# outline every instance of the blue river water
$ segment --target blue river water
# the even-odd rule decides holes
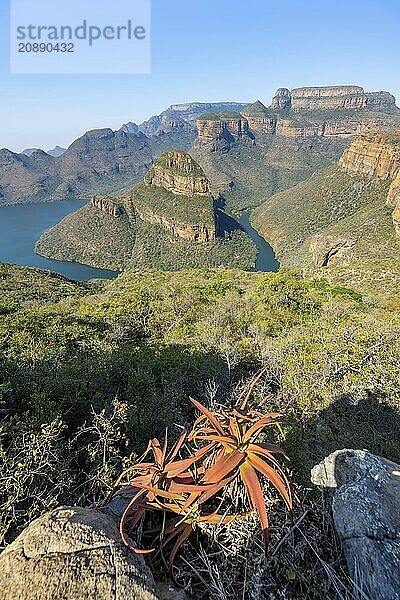
[[[98,278],[107,279],[114,278],[119,274],[113,271],[93,268],[79,263],[50,260],[35,254],[34,247],[36,242],[45,230],[55,225],[68,214],[77,210],[87,203],[83,200],[67,200],[55,202],[15,205],[0,207],[0,262],[10,263],[25,266],[29,266],[53,271],[62,275],[71,280],[80,281]]]
[[[15,205],[0,207],[0,262],[10,263],[25,266],[29,266],[53,271],[75,281],[81,281],[98,278],[109,279],[115,278],[119,273],[113,271],[94,268],[79,263],[50,260],[37,255],[34,251],[35,243],[46,229],[54,226],[64,217],[82,207],[87,202],[83,200],[66,200],[55,202]],[[270,245],[252,228],[249,219],[249,215],[246,211],[237,220],[259,249],[254,271],[275,271],[279,270],[279,264]]]

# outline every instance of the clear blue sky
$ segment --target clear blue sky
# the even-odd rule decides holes
[[[56,144],[67,146],[87,129],[108,126],[116,129],[125,121],[140,122],[160,112],[172,103],[192,101],[252,101],[258,98],[268,105],[276,88],[308,85],[359,84],[369,91],[385,89],[400,97],[400,4],[399,0],[272,0],[248,0],[239,3],[232,0],[153,0],[152,51],[152,73],[148,75],[50,75],[9,75],[9,0],[0,0],[0,146],[19,151],[28,146],[50,148]]]

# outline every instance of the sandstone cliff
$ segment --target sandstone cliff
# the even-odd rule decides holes
[[[396,233],[400,234],[400,134],[387,134],[378,133],[374,134],[361,136],[351,144],[348,150],[346,150],[339,162],[340,168],[351,175],[356,176],[360,176],[368,180],[378,179],[392,181],[386,199],[386,205],[395,207],[393,215],[393,221]]]
[[[163,155],[155,161],[153,165],[144,178],[145,185],[152,187],[161,187],[176,195],[210,195],[209,183],[203,172],[190,155],[179,151],[172,151]]]
[[[330,86],[328,87],[307,87],[297,88],[290,91],[286,88],[279,88],[276,93],[272,101],[271,108],[301,110],[322,110],[355,109],[368,108],[371,110],[384,110],[395,108],[395,97],[388,92],[383,91],[377,92],[365,92],[363,88],[359,86]]]
[[[237,141],[245,139],[250,139],[249,125],[248,120],[238,113],[226,113],[219,116],[212,113],[207,113],[200,116],[196,123],[197,131],[197,138],[195,142],[195,147],[200,147],[204,145],[209,146],[213,152],[218,151],[225,154]]]
[[[349,148],[344,153],[339,162],[340,167],[346,172],[353,175],[360,175],[364,177],[371,178],[377,177],[386,179],[394,177],[400,167],[400,136],[394,136],[379,134],[372,134],[370,135],[363,135],[353,142]]]
[[[144,179],[144,185],[137,188],[132,193],[130,197],[134,209],[141,220],[154,224],[160,224],[175,236],[195,242],[207,242],[216,238],[216,233],[214,209],[214,199],[211,193],[209,182],[203,171],[190,155],[179,151],[173,151],[164,154],[156,160]]]
[[[123,213],[123,209],[122,205],[118,204],[114,200],[111,196],[94,196],[91,201],[92,206],[107,214],[119,218]]]

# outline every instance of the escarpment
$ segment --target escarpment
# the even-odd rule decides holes
[[[112,197],[108,196],[94,196],[91,201],[92,206],[107,214],[119,218],[123,213],[123,208],[121,204],[116,203]]]
[[[155,161],[153,165],[144,178],[144,184],[150,187],[160,187],[176,195],[210,195],[209,183],[203,172],[190,155],[179,151],[171,151],[163,155]]]
[[[130,199],[140,219],[152,223],[160,224],[174,235],[181,238],[195,242],[205,242],[215,239],[216,233],[214,210],[214,199],[211,193],[209,182],[203,171],[190,155],[183,152],[173,151],[165,154],[156,160],[144,179],[144,184],[133,190]]]
[[[228,265],[232,267],[249,269],[253,266],[257,254],[255,244],[241,231],[229,232],[225,235],[219,221],[217,230],[216,202],[204,172],[189,154],[178,151],[171,151],[160,156],[146,174],[142,183],[118,198],[108,195],[97,195],[85,206],[76,212],[69,215],[54,227],[43,234],[36,245],[36,252],[48,258],[79,262],[97,267],[121,270],[128,268],[156,268],[170,270]]]
[[[249,125],[248,120],[238,113],[227,113],[219,115],[208,113],[200,116],[196,122],[197,132],[197,138],[194,145],[195,147],[210,146],[211,151],[225,153],[239,140],[250,139]]]
[[[361,288],[366,279],[381,282],[375,286],[385,285],[383,271],[377,272],[377,264],[385,264],[386,273],[394,274],[400,271],[400,133],[377,132],[359,136],[343,154],[337,164],[316,172],[310,178],[294,187],[274,195],[253,213],[253,225],[272,244],[282,265],[293,267],[327,268],[333,280],[344,281],[340,277],[353,279],[359,277]]]
[[[368,108],[371,110],[385,110],[395,108],[395,97],[387,91],[373,92],[365,92],[363,88],[359,86],[328,86],[326,87],[303,87],[290,90],[286,88],[279,88],[276,93],[272,101],[271,108],[301,110],[322,110],[355,109]]]
[[[358,175],[369,178],[377,177],[385,179],[394,177],[400,166],[400,136],[393,135],[373,134],[371,135],[363,135],[353,142],[349,148],[344,153],[339,162],[340,167],[346,172],[352,175]]]

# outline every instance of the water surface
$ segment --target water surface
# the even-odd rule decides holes
[[[243,229],[250,237],[257,247],[258,253],[255,266],[251,271],[274,272],[278,272],[280,265],[275,256],[273,249],[263,237],[259,235],[257,231],[251,226],[249,213],[246,211],[241,214],[237,219]]]
[[[96,278],[111,279],[116,277],[118,273],[113,271],[93,268],[79,263],[50,260],[35,254],[34,247],[41,234],[47,229],[55,225],[68,214],[77,210],[86,204],[86,200],[66,200],[64,201],[18,205],[0,207],[0,262],[4,262],[24,266],[30,266],[53,271],[75,281],[82,281]]]

